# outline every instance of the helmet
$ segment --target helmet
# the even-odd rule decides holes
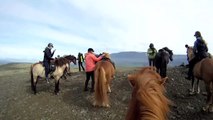
[[[152,48],[154,47],[154,44],[152,43],[150,43],[149,47]]]
[[[91,47],[90,49],[89,47],[88,52],[94,52],[94,51]]]
[[[201,37],[201,33],[198,31],[196,31],[194,36],[197,37]]]
[[[53,47],[53,45],[54,44],[50,43],[49,42],[48,47]]]

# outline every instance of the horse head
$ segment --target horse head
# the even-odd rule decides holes
[[[69,60],[69,61],[74,63],[76,65],[77,58],[73,55],[68,55],[63,57]]]
[[[169,47],[163,47],[165,48],[161,48],[169,53],[169,58],[172,62],[173,60],[173,51],[168,48]]]
[[[188,61],[192,60],[195,56],[193,51],[193,47],[188,47],[187,50],[187,55]]]

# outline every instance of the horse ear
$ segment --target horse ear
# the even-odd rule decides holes
[[[132,87],[133,86],[134,88],[135,84],[135,76],[133,75],[128,75],[127,77]]]

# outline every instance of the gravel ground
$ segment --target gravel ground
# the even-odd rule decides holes
[[[115,78],[112,82],[112,93],[109,94],[110,98],[110,108],[101,108],[92,106],[93,93],[83,91],[85,76],[85,72],[78,72],[73,68],[72,73],[66,80],[62,79],[60,82],[60,88],[61,90],[59,95],[54,95],[54,84],[53,80],[48,84],[43,80],[39,80],[37,87],[38,92],[37,96],[33,94],[30,87],[30,77],[29,72],[30,64],[9,64],[5,65],[0,65],[0,120],[69,120],[124,120],[128,105],[131,95],[131,87],[127,80],[127,74],[135,72],[136,68],[119,68],[116,70],[116,74]],[[184,79],[185,74],[187,69],[182,67],[174,67],[168,69],[168,75],[169,79],[166,84],[167,94],[168,98],[173,101],[173,105],[171,107],[171,111],[169,115],[169,120],[213,120],[213,113],[205,113],[201,111],[201,107],[206,104],[205,103],[206,96],[199,94],[193,96],[189,95],[190,81]],[[201,90],[204,91],[204,86],[201,81]]]

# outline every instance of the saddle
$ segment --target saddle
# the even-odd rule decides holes
[[[55,62],[50,62],[50,66],[49,71],[50,69],[50,74],[54,72],[56,68],[55,64],[53,63]],[[45,66],[43,61],[39,61],[40,65],[41,63],[44,68]]]
[[[100,60],[105,61],[107,61],[111,63],[113,65],[114,69],[116,69],[115,64],[112,60],[111,62],[111,59],[106,57],[104,57]]]

